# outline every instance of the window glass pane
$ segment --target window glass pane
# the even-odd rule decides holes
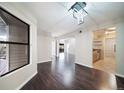
[[[25,65],[28,64],[28,45],[24,45],[12,44],[0,44],[0,75],[1,75],[13,70]]]
[[[9,70],[9,46],[6,44],[0,44],[0,75],[7,73]]]
[[[9,47],[9,55],[10,67],[10,71],[17,68],[22,66],[28,64],[28,51],[27,53],[28,49],[27,51],[27,45],[22,45],[10,44]]]
[[[6,12],[1,9],[0,10],[0,38],[2,38],[1,37],[5,39],[0,39],[1,40],[4,41],[18,42],[23,43],[28,43],[28,30],[29,26],[25,23],[21,21],[15,17]]]
[[[1,17],[0,18],[0,41],[7,41],[8,39],[8,27],[5,23]]]

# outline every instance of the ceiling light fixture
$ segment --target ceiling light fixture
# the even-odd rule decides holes
[[[84,23],[84,17],[88,14],[86,10],[84,8],[86,7],[86,3],[84,2],[77,2],[73,4],[68,11],[72,10],[71,11],[73,12],[73,18],[77,19],[79,25],[83,23]]]

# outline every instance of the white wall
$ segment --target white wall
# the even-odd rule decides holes
[[[117,74],[124,77],[124,22],[121,22],[117,24],[116,27],[117,27],[116,30],[117,35],[116,36],[116,60],[117,70]]]
[[[38,55],[38,63],[46,62],[51,61],[52,51],[52,38],[50,34],[46,32],[38,32],[37,43],[37,49],[38,53],[37,51]]]
[[[59,57],[59,46],[60,40],[56,40],[56,44],[57,42],[56,47],[56,56]]]
[[[64,53],[69,53],[69,48],[70,44],[69,43],[69,39],[65,39],[67,40],[64,40]]]
[[[53,37],[52,42],[52,55],[53,57],[56,56],[56,47],[57,49],[56,42],[56,41]]]
[[[75,38],[70,38],[69,41],[69,51],[68,52],[73,55],[75,55]]]
[[[76,63],[90,67],[92,67],[92,38],[93,40],[92,35],[92,31],[83,31],[82,29],[82,33],[77,34],[75,38],[76,40],[76,45],[75,43],[76,47],[75,51],[76,53]]]
[[[34,19],[29,13],[28,15],[28,11],[27,11],[21,7],[17,5],[15,6],[11,3],[0,3],[0,7],[1,6],[13,14],[27,23],[30,24],[30,64],[24,67],[12,72],[11,73],[6,75],[2,77],[0,77],[0,89],[20,89],[31,77],[37,73],[37,63],[36,65],[37,61],[37,29],[35,17]],[[17,6],[19,7],[16,7]]]
[[[75,55],[75,38],[66,38],[68,39],[64,40],[64,52],[72,55]]]

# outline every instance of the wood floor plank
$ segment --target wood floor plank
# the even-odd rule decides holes
[[[70,57],[71,59],[71,61],[67,60],[66,58],[62,59],[57,59],[52,62],[47,62],[38,64],[38,74],[29,81],[22,89],[23,90],[85,90],[108,89],[122,89],[122,87],[124,87],[121,83],[120,79],[115,76],[116,75],[110,74],[109,74],[105,72],[99,70],[93,69],[95,68],[90,68],[83,66],[82,66],[78,64],[74,64],[74,60],[72,58],[74,57]],[[124,79],[122,80],[121,78],[122,82]]]

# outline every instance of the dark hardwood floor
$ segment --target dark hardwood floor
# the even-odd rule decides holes
[[[109,74],[105,72],[91,68],[86,67],[78,64],[74,64],[74,59],[73,55],[66,56],[62,55],[60,56],[62,57],[54,59],[52,62],[47,62],[38,64],[38,71],[37,75],[32,78],[22,89],[23,90],[67,90],[65,89],[72,90],[88,90],[105,89],[124,89],[124,79],[116,76],[112,74]]]

